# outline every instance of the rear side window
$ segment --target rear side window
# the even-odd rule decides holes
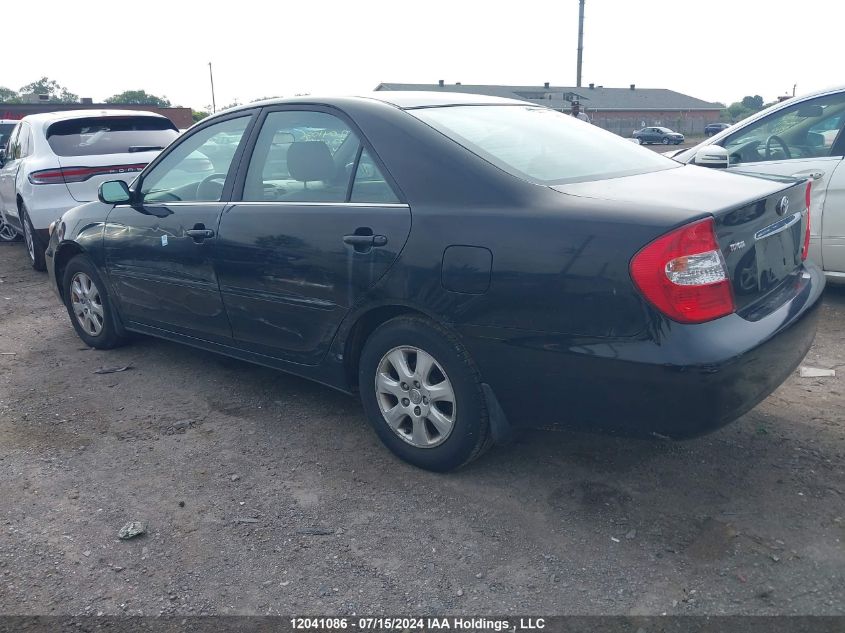
[[[55,122],[49,127],[47,133],[47,140],[54,153],[60,156],[82,156],[127,153],[160,150],[167,146],[179,133],[169,118],[128,116],[126,117],[94,117]]]

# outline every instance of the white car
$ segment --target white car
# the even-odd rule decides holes
[[[12,131],[13,131],[19,120],[7,119],[0,119],[0,148],[5,148]],[[1,213],[0,213],[0,242],[13,241],[20,239],[20,236],[13,226],[6,224]]]
[[[96,199],[99,185],[108,180],[121,179],[129,182],[165,147],[178,136],[178,129],[168,118],[151,112],[122,110],[78,110],[29,115],[17,122],[0,155],[0,213],[5,231],[23,235],[33,267],[40,271],[45,269],[44,250],[48,241],[48,226],[68,209]]]
[[[778,103],[736,124],[694,147],[667,155],[683,163],[726,168],[734,171],[811,179],[811,220],[810,257],[821,265],[830,281],[845,283],[845,167],[843,159],[845,150],[845,87],[817,92]]]

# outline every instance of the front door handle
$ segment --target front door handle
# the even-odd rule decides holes
[[[192,229],[184,231],[186,235],[191,237],[196,241],[200,241],[214,236],[214,231],[210,229]]]
[[[792,177],[801,179],[806,178],[814,181],[821,179],[825,175],[825,171],[813,170],[808,170],[792,174]]]

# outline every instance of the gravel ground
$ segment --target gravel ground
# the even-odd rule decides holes
[[[683,443],[648,442],[566,433],[529,432],[512,446],[497,448],[458,474],[436,475],[402,464],[383,449],[365,421],[358,401],[304,380],[163,341],[141,337],[128,347],[106,353],[87,349],[75,335],[45,276],[28,269],[21,244],[0,245],[0,546],[0,613],[9,614],[381,614],[845,614],[845,398],[843,394],[845,291],[828,289],[819,334],[806,364],[841,370],[836,378],[791,379],[751,413],[716,434]],[[148,524],[146,535],[119,541],[118,530],[131,519]],[[132,366],[123,373],[95,374],[98,368]]]

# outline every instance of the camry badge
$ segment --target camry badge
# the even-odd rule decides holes
[[[780,200],[775,207],[776,213],[780,216],[784,216],[788,212],[789,206],[789,200],[787,196],[783,196]]]

